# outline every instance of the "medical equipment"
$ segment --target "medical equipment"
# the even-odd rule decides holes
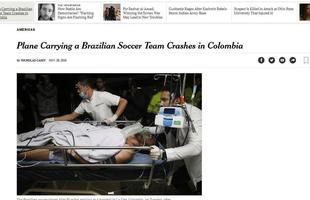
[[[185,101],[185,95],[184,97],[186,83],[186,79],[187,75],[185,73],[183,76],[183,82],[182,80],[182,76],[180,75],[173,75],[178,78],[174,80],[172,75],[171,74],[170,93],[170,104],[175,102],[171,102],[175,100],[175,92],[177,92],[178,84],[179,84],[180,89],[179,93],[180,95],[178,101],[175,101],[178,103],[177,106],[167,107],[161,107],[159,113],[156,115],[155,120],[155,125],[165,127],[172,128],[176,128],[180,129],[187,128],[186,135],[184,141],[182,145],[184,145],[187,139],[189,132],[190,128],[194,134],[196,131],[194,125],[190,116],[187,111]],[[165,81],[168,74],[159,74],[155,76],[154,77],[155,80],[158,80],[160,76],[165,76]],[[177,83],[174,92],[172,89],[172,81],[175,81]],[[192,98],[194,98],[196,91],[197,88],[193,88],[195,93],[193,94]],[[194,83],[195,81],[195,74],[194,76]]]
[[[155,125],[173,128],[182,128],[186,127],[186,114],[183,108],[181,107],[161,107],[159,113],[156,115],[155,120]]]

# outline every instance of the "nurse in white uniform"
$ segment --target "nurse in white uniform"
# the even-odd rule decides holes
[[[80,97],[83,99],[77,108],[72,113],[57,117],[53,117],[42,120],[42,125],[48,122],[59,121],[72,121],[80,115],[86,112],[86,113],[90,114],[95,121],[101,121],[110,124],[114,122],[125,110],[127,104],[127,100],[116,95],[114,95],[108,92],[95,91],[92,87],[92,85],[88,79],[80,79],[76,85],[77,92],[78,92]],[[112,113],[111,106],[117,106],[117,109],[115,113]]]

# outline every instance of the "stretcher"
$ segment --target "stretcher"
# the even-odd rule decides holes
[[[109,146],[28,146],[17,146],[17,151],[26,151],[38,149],[47,149],[60,152],[60,156],[54,159],[47,161],[27,161],[22,159],[17,162],[17,180],[20,185],[31,182],[34,185],[20,193],[25,195],[33,193],[52,194],[98,194],[98,193],[86,187],[84,191],[78,190],[62,190],[55,186],[58,181],[81,181],[85,182],[98,181],[111,181],[142,182],[145,190],[149,189],[152,182],[155,182],[170,185],[174,171],[174,163],[169,163],[162,161],[154,161],[150,159],[149,154],[151,147],[145,146],[136,147],[136,146],[113,147]],[[70,149],[76,150],[87,149],[97,150],[102,149],[132,149],[136,152],[133,158],[129,163],[123,164],[85,164],[79,163],[71,157],[66,151]],[[54,186],[53,188],[45,189],[36,186],[40,182],[52,182]],[[122,125],[126,127],[127,126],[136,123],[136,121],[117,121],[114,126]],[[86,121],[95,126],[102,126],[102,122],[92,121]],[[85,123],[85,121],[77,121],[74,123]]]
[[[94,181],[127,181],[143,182],[144,189],[149,189],[153,180],[164,184],[170,185],[173,174],[171,164],[161,161],[154,161],[150,159],[148,154],[140,153],[142,151],[149,151],[151,147],[113,147],[69,146],[17,146],[17,150],[27,150],[42,149],[57,150],[62,152],[62,157],[48,161],[29,161],[21,160],[17,162],[17,173],[18,183],[29,182],[33,182],[35,183],[45,181],[51,181],[55,183],[58,181],[87,181],[85,182]],[[85,164],[77,163],[74,159],[73,161],[67,153],[67,149],[133,149],[138,151],[130,162],[125,164]],[[52,189],[33,188],[33,187],[23,192],[24,195],[31,193],[47,193],[92,194],[96,194],[96,192],[89,190],[59,190],[57,187]]]

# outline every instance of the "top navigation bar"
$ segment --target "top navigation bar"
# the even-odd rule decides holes
[[[20,1],[18,2],[0,2],[0,23],[7,23],[63,24],[86,23],[92,24],[105,23],[148,23],[206,23],[261,23],[310,23],[310,3],[288,2],[193,2],[124,2],[122,1],[110,3],[106,3],[101,1],[87,2],[57,2],[53,1],[49,2],[34,2]]]

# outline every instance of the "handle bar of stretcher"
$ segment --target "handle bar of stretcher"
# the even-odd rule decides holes
[[[133,146],[116,147],[110,146],[17,146],[17,149],[56,149],[91,149],[93,150],[98,149],[125,149],[142,150],[151,150],[152,148],[153,147],[139,146],[141,147]]]
[[[137,121],[129,120],[117,120],[113,123],[137,123]],[[74,123],[105,123],[102,121],[71,121]]]

